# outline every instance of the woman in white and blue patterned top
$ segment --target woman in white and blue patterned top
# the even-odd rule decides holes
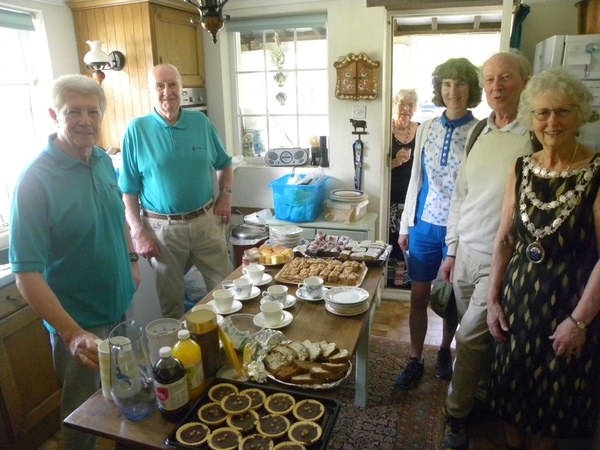
[[[481,101],[482,95],[477,68],[465,58],[453,58],[436,67],[432,75],[433,93],[432,102],[437,106],[446,106],[443,116],[423,122],[417,132],[413,167],[400,225],[399,246],[409,253],[408,271],[411,282],[411,307],[409,321],[411,340],[411,357],[404,371],[397,377],[396,384],[403,388],[411,388],[424,374],[423,346],[428,324],[427,311],[432,281],[437,278],[439,267],[446,255],[445,234],[450,204],[459,167],[465,152],[467,133],[478,122],[468,108],[476,107]],[[450,347],[456,326],[448,325],[444,320],[444,333],[437,360],[436,377],[451,380],[452,372]]]

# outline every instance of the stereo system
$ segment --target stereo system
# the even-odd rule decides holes
[[[265,155],[265,162],[271,166],[300,166],[308,163],[309,156],[308,149],[298,148],[277,148],[268,150]]]

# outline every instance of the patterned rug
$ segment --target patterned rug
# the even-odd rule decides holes
[[[354,406],[354,373],[341,386],[342,393],[339,399],[343,404],[330,440],[329,449],[360,450],[372,449],[385,450],[427,450],[440,448],[444,429],[444,415],[443,410],[449,382],[440,380],[435,377],[436,347],[425,346],[425,374],[420,382],[413,389],[406,391],[394,386],[395,377],[404,367],[409,357],[409,343],[373,336],[370,343],[368,402],[367,408]]]

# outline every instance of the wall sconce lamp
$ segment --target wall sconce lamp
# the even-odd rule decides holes
[[[221,14],[224,6],[229,0],[184,0],[184,2],[196,7],[200,13],[200,19],[198,20],[192,19],[192,23],[196,24],[201,23],[202,27],[212,35],[213,44],[217,42],[217,33],[230,18],[230,16]]]
[[[86,64],[86,68],[94,70],[92,76],[97,83],[101,84],[105,77],[103,70],[112,70],[119,71],[124,67],[125,59],[124,54],[116,50],[107,54],[101,50],[102,42],[103,41],[95,40],[86,42],[90,47],[90,51],[85,55],[83,59]]]

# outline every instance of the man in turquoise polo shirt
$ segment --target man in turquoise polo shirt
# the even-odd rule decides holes
[[[67,75],[55,81],[52,91],[53,105],[49,112],[59,131],[49,137],[47,146],[20,176],[14,191],[10,221],[10,260],[18,288],[32,308],[42,317],[50,333],[54,366],[62,385],[61,418],[65,418],[99,389],[100,379],[96,338],[106,339],[112,327],[122,321],[140,278],[135,255],[125,219],[124,208],[111,160],[102,149],[96,146],[106,102],[103,90],[95,81],[82,75]],[[67,449],[93,449],[96,437],[64,427],[63,435]]]
[[[137,252],[149,260],[155,272],[157,292],[163,317],[179,319],[184,313],[184,290],[183,275],[187,263],[190,259],[202,275],[209,291],[215,288],[231,272],[225,237],[226,225],[230,222],[233,176],[231,158],[227,153],[214,126],[202,112],[184,110],[180,107],[182,88],[181,76],[175,66],[164,64],[151,69],[148,76],[148,90],[154,107],[151,114],[132,120],[124,135],[119,183],[124,195],[126,213]],[[219,192],[214,200],[213,173],[218,180]]]

